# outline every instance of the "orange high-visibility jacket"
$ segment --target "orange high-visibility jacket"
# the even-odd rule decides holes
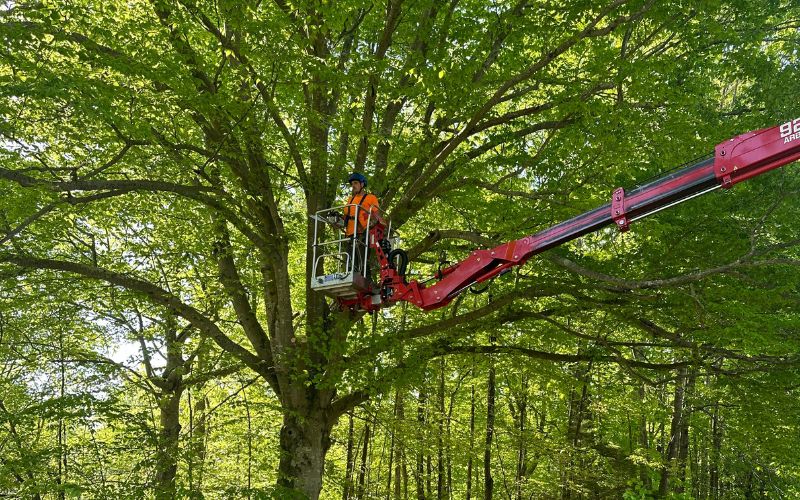
[[[361,193],[363,194],[353,195],[352,194],[346,205],[360,205],[358,211],[355,206],[349,206],[345,207],[344,212],[346,223],[346,228],[345,232],[348,236],[352,235],[354,231],[356,212],[358,212],[359,224],[359,231],[365,230],[369,217],[370,210],[372,213],[372,219],[376,220],[379,206],[377,197],[373,194],[369,193]]]

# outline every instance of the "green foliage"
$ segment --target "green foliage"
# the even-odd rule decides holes
[[[566,245],[493,282],[485,295],[463,294],[440,312],[424,313],[402,305],[367,318],[341,311],[307,288],[312,213],[341,199],[348,171],[365,171],[407,249],[417,249],[410,277],[427,278],[438,268],[440,251],[455,263],[477,246],[516,239],[606,203],[613,187],[632,186],[703,154],[728,136],[798,117],[798,4],[790,0],[619,1],[299,1],[247,2],[178,0],[6,2],[0,9],[0,460],[0,494],[22,496],[260,498],[312,495],[335,498],[350,484],[358,496],[394,496],[400,459],[401,497],[437,494],[438,480],[452,485],[451,498],[464,497],[469,465],[473,498],[482,495],[488,373],[495,370],[497,395],[491,464],[497,497],[718,498],[798,493],[797,429],[798,276],[797,169],[792,167],[658,214],[623,236],[606,229]],[[287,418],[299,422],[297,432],[332,437],[331,446],[294,447],[279,433]],[[671,452],[673,421],[686,448]],[[367,460],[360,480],[357,464],[365,448]],[[343,421],[354,417],[354,439]]]

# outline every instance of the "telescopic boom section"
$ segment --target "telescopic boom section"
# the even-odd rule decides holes
[[[360,307],[372,310],[400,301],[407,301],[425,310],[432,310],[446,305],[467,288],[494,278],[525,262],[535,255],[610,225],[615,225],[622,231],[627,231],[631,222],[720,187],[729,188],[735,184],[800,159],[800,118],[781,125],[743,134],[717,145],[713,157],[693,164],[626,193],[621,187],[615,190],[609,203],[532,235],[502,244],[494,248],[473,251],[466,259],[437,273],[437,282],[428,286],[416,281],[405,283],[392,266],[382,266],[381,274],[382,288],[380,303],[367,297],[360,298]]]

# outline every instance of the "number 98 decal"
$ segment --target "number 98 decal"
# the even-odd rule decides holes
[[[800,139],[800,118],[797,118],[792,121],[782,124],[779,129],[781,138],[784,138],[784,144],[797,139]]]

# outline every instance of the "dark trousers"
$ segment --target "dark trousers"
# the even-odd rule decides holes
[[[349,238],[345,245],[345,250],[353,264],[353,269],[363,275],[365,278],[370,279],[372,272],[372,267],[378,265],[375,258],[374,251],[370,250],[367,255],[368,256],[366,269],[364,269],[364,254],[367,247],[367,233],[360,232],[355,234],[357,239]],[[356,248],[355,257],[353,254],[353,248],[354,244]]]

